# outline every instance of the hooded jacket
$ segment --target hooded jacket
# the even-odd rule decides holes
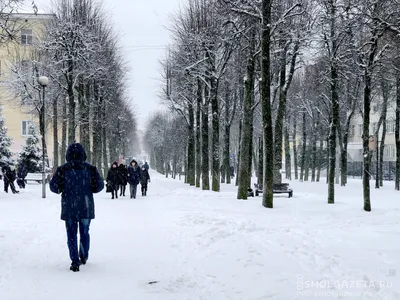
[[[82,145],[78,143],[73,143],[68,148],[66,154],[66,163],[58,168],[54,174],[50,182],[50,190],[55,193],[60,194],[61,192],[61,219],[66,220],[95,219],[95,213],[93,193],[97,193],[104,189],[104,182],[99,173],[96,167],[86,162],[87,157],[84,149]]]
[[[140,168],[138,165],[136,160],[132,160],[128,168],[128,181],[129,183],[134,185],[138,185],[140,180]],[[135,167],[132,166],[133,161],[134,162],[136,163]]]
[[[114,162],[109,170],[107,174],[107,178],[106,179],[109,184],[114,185],[119,185],[121,180],[119,173],[118,167],[118,163],[116,162]],[[115,165],[115,168],[112,167]]]

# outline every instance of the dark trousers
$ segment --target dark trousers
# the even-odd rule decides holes
[[[120,186],[120,196],[123,196],[121,195],[125,196],[126,185],[120,184],[119,188]]]
[[[112,188],[112,192],[111,190],[112,195],[112,199],[114,199],[114,194],[116,199],[117,197],[118,199],[118,189],[119,185],[117,184],[112,184],[111,186]]]
[[[89,230],[91,219],[82,219],[78,221],[72,220],[65,220],[66,226],[67,238],[70,258],[72,262],[72,264],[77,266],[81,265],[80,257],[87,260],[89,256],[90,240]],[[77,237],[78,229],[79,224],[79,233],[80,237],[79,250],[78,249]]]
[[[147,193],[148,184],[146,182],[145,184],[141,184],[141,189],[142,195],[146,195]]]
[[[136,198],[137,186],[137,184],[130,184],[130,198]]]
[[[7,194],[8,192],[8,187],[10,186],[11,189],[13,193],[16,193],[17,192],[15,187],[14,183],[10,181],[7,179],[5,179],[4,182],[4,190]]]
[[[24,179],[20,178],[18,178],[17,181],[18,186],[23,189],[25,188],[26,184]]]

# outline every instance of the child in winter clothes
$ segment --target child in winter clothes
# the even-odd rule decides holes
[[[147,192],[148,182],[150,182],[150,177],[148,171],[145,167],[146,166],[142,166],[140,177],[140,181],[141,185],[142,196],[146,196]]]

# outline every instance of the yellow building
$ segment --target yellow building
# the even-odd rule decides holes
[[[50,14],[39,14],[17,13],[10,16],[9,24],[11,26],[14,38],[8,42],[0,44],[0,105],[2,109],[2,115],[5,121],[5,124],[8,129],[8,134],[13,140],[11,150],[15,156],[20,152],[25,142],[26,137],[30,134],[29,130],[29,123],[35,124],[39,134],[39,111],[28,101],[22,101],[22,97],[17,93],[15,88],[12,88],[14,79],[16,75],[16,65],[20,68],[22,74],[32,60],[33,53],[32,49],[35,44],[39,43],[44,34],[46,23],[54,16]],[[50,165],[52,166],[53,154],[53,140],[52,136],[51,125],[47,123],[46,134],[46,142]]]

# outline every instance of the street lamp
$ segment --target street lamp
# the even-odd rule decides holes
[[[45,161],[45,128],[46,130],[45,121],[45,89],[49,82],[48,77],[44,76],[39,76],[37,79],[38,84],[42,87],[42,94],[43,92],[42,99],[42,109],[41,114],[43,130],[42,135],[42,198],[46,198],[46,182]]]

